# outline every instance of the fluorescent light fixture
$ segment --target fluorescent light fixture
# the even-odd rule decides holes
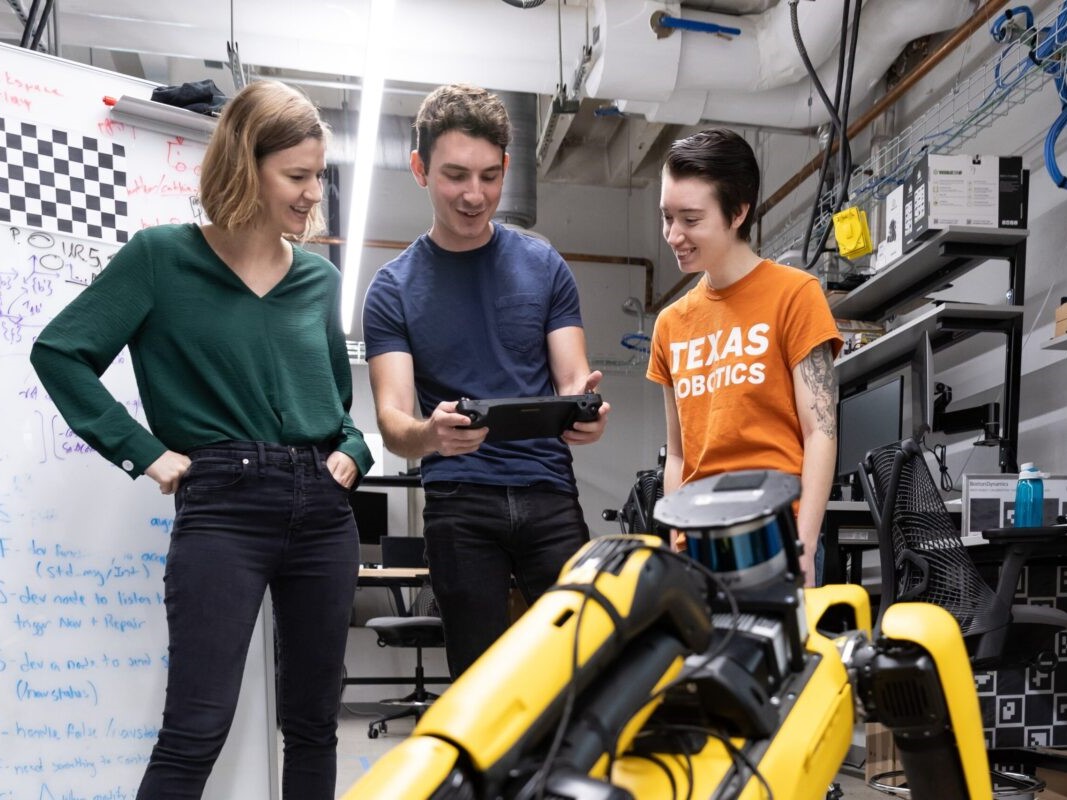
[[[216,118],[163,103],[123,95],[112,103],[109,99],[104,100],[111,105],[110,116],[117,120],[127,122],[139,127],[170,135],[178,135],[201,142],[207,142],[216,126],[217,122]]]
[[[347,225],[344,235],[346,240],[343,263],[341,296],[343,325],[345,333],[351,332],[355,314],[355,307],[373,170],[378,140],[378,127],[383,96],[388,45],[391,38],[388,34],[393,12],[393,0],[371,0],[369,21],[366,31],[367,42],[363,75],[354,165],[353,186]]]

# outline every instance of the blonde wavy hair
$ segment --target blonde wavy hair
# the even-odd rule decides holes
[[[261,160],[270,154],[298,145],[310,137],[327,143],[330,130],[310,100],[301,92],[277,81],[260,80],[247,85],[226,104],[216,129],[210,139],[202,165],[200,181],[201,204],[211,221],[223,229],[239,228],[254,222],[261,208],[258,166]],[[310,214],[301,241],[326,229],[320,205],[316,204]]]

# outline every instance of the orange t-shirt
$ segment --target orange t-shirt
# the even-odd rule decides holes
[[[772,469],[795,475],[801,474],[803,455],[802,432],[795,405],[792,369],[818,345],[831,341],[835,357],[843,342],[817,279],[804,271],[765,260],[744,277],[722,290],[711,290],[704,280],[660,313],[656,321],[647,376],[652,381],[674,388],[682,439],[682,483],[722,472],[750,469]]]

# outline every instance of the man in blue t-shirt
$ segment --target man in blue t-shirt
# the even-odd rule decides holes
[[[379,429],[390,452],[420,459],[425,496],[424,533],[432,586],[442,612],[450,673],[457,678],[509,625],[507,601],[512,576],[528,604],[555,582],[565,562],[589,537],[578,500],[569,445],[596,442],[603,433],[610,404],[602,403],[597,421],[577,423],[561,437],[485,443],[486,429],[470,429],[468,417],[454,411],[461,396],[480,399],[575,394],[596,390],[602,375],[589,369],[575,281],[562,257],[548,243],[493,223],[508,163],[509,119],[500,99],[481,88],[455,85],[439,87],[424,100],[416,119],[417,147],[409,160],[415,180],[428,191],[433,209],[432,228],[377,273],[367,292],[362,320]],[[422,416],[414,415],[416,397]]]

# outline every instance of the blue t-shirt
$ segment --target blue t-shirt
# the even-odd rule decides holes
[[[466,397],[477,399],[554,395],[545,336],[555,329],[582,325],[575,279],[561,256],[549,245],[533,237],[496,225],[489,243],[469,252],[444,251],[424,234],[377,272],[367,291],[363,313],[363,326],[368,358],[390,352],[406,352],[412,356],[417,394],[422,414],[428,417],[439,403]],[[556,437],[483,444],[474,454],[447,457],[431,454],[422,459],[423,482],[460,481],[492,485],[525,486],[543,482],[572,494],[576,492],[569,446]]]

